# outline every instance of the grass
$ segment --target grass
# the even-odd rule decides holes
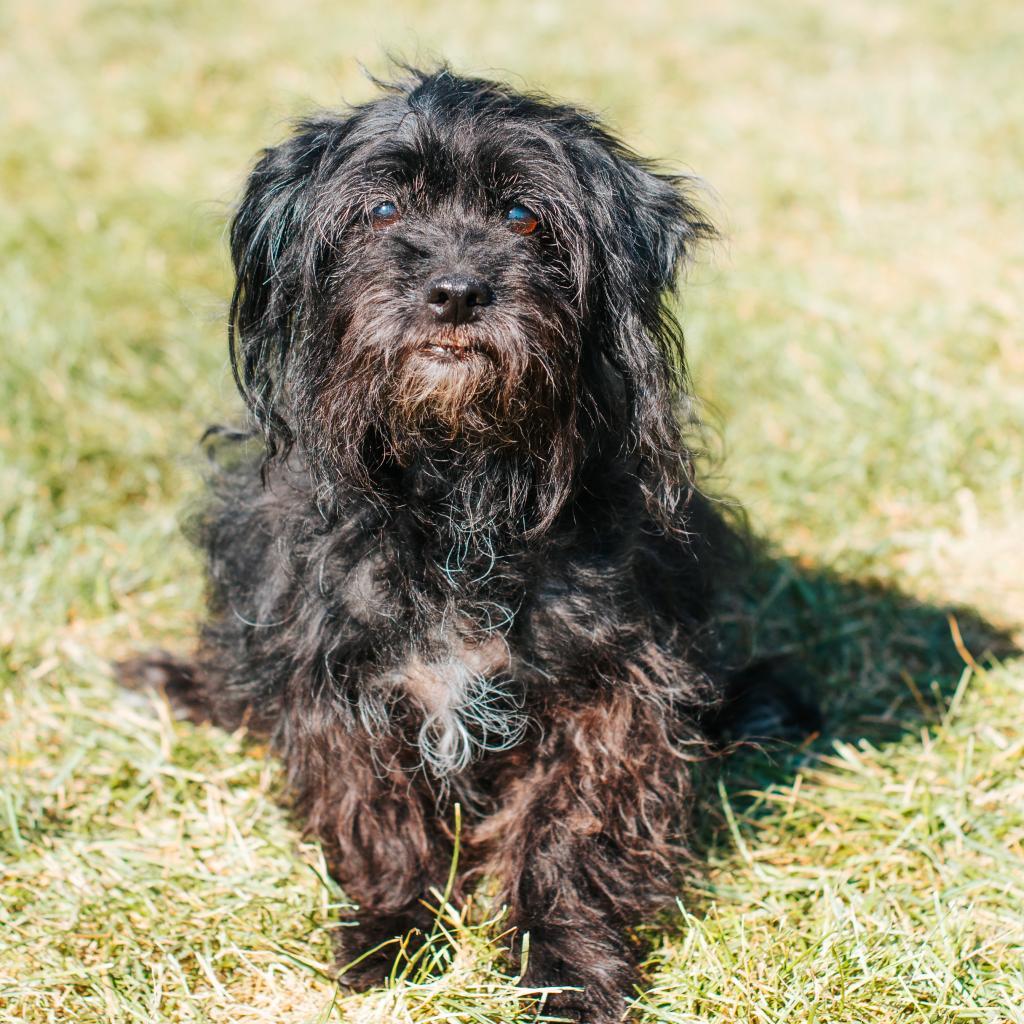
[[[747,647],[798,652],[815,676],[828,710],[829,734],[804,750],[738,756],[708,788],[700,840],[707,869],[691,875],[676,911],[642,929],[653,947],[633,1019],[639,1022],[1024,1022],[1024,661],[1014,652],[1024,639],[1024,226],[1018,194],[1024,147],[1024,8],[1007,0],[978,3],[694,3],[434,4],[405,0],[384,11],[356,2],[220,5],[184,1],[15,3],[1,9],[0,134],[0,331],[0,1020],[24,1022],[504,1022],[535,1020],[538,993],[521,993],[500,954],[502,925],[482,903],[460,912],[439,903],[438,931],[423,960],[402,960],[389,988],[358,997],[334,990],[326,969],[342,896],[275,800],[281,780],[264,751],[236,737],[171,722],[164,707],[128,704],[109,679],[108,659],[149,644],[186,647],[199,609],[200,575],[176,525],[195,483],[193,442],[205,424],[238,408],[225,363],[225,218],[251,156],[296,112],[370,94],[355,61],[382,71],[384,46],[411,56],[443,54],[463,69],[498,70],[599,109],[637,147],[713,182],[728,241],[691,271],[684,311],[696,379],[724,439],[723,485],[746,505],[768,553],[735,635]]]

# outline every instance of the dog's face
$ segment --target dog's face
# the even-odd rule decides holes
[[[387,444],[405,459],[424,443],[528,446],[552,417],[567,410],[576,391],[580,351],[575,280],[579,273],[568,246],[585,232],[583,223],[564,224],[576,212],[568,201],[565,169],[522,139],[509,138],[507,117],[483,116],[466,103],[480,97],[456,93],[453,98],[427,104],[422,112],[404,95],[379,101],[347,130],[351,156],[329,178],[317,211],[334,253],[329,267],[324,267],[324,314],[331,345],[328,387],[309,397],[328,436],[351,417],[348,407],[356,395],[385,427]]]
[[[521,465],[543,467],[526,486],[544,492],[541,520],[554,515],[587,451],[614,444],[649,461],[679,447],[671,406],[682,374],[682,353],[661,299],[690,243],[712,232],[682,190],[683,181],[655,174],[611,138],[587,114],[442,70],[388,89],[379,100],[342,115],[302,122],[291,139],[266,153],[254,170],[231,232],[237,280],[233,311],[235,364],[243,390],[274,449],[296,443],[328,484],[333,474],[372,490],[383,473],[433,453],[484,455],[510,452]]]

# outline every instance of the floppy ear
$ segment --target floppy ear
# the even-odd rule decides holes
[[[691,457],[684,435],[692,414],[685,408],[687,387],[682,330],[666,303],[681,265],[700,242],[717,237],[714,227],[694,201],[692,180],[658,173],[612,140],[606,140],[598,167],[599,188],[594,191],[598,232],[605,251],[600,279],[602,321],[610,326],[604,339],[604,355],[621,377],[624,397],[625,449],[637,459],[637,472],[650,511],[667,528],[679,528],[678,511],[691,490]]]
[[[596,206],[597,228],[603,244],[612,246],[616,266],[624,275],[620,281],[641,292],[647,286],[659,292],[671,287],[682,264],[692,255],[701,242],[717,237],[717,230],[695,200],[700,187],[695,178],[662,173],[607,134],[597,129],[587,150],[588,164],[582,176],[592,186],[590,193]]]
[[[341,121],[300,122],[292,139],[264,151],[251,173],[230,228],[230,246],[236,279],[230,308],[229,349],[235,382],[266,438],[270,456],[288,449],[293,441],[292,430],[283,414],[281,399],[285,366],[301,306],[308,255],[306,241],[317,174],[327,149],[341,132]]]
[[[673,287],[682,265],[693,255],[698,244],[716,236],[715,228],[694,201],[692,180],[679,176],[663,175],[626,161],[623,170],[634,201],[632,212],[635,222],[634,246],[637,258],[646,262],[650,282],[659,292]]]

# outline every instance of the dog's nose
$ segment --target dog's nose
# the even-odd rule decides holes
[[[426,301],[439,322],[457,325],[469,322],[477,316],[479,309],[491,303],[493,296],[487,284],[481,280],[460,275],[454,275],[436,278],[428,284],[426,291]]]

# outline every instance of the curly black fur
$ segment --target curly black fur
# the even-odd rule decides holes
[[[496,878],[519,935],[530,932],[529,983],[582,987],[561,997],[556,1009],[595,1024],[620,1020],[630,991],[636,954],[624,931],[672,896],[691,802],[690,765],[706,750],[705,718],[724,698],[710,665],[706,614],[731,534],[694,487],[682,335],[665,302],[681,262],[714,230],[695,204],[692,181],[655,172],[580,110],[445,70],[414,73],[367,105],[299,122],[289,140],[264,152],[252,173],[230,232],[236,275],[229,342],[237,380],[263,443],[258,460],[228,436],[216,445],[211,497],[195,528],[209,561],[209,615],[193,662],[148,662],[189,716],[267,734],[284,763],[297,806],[326,851],[332,872],[359,905],[359,928],[344,929],[339,962],[424,922],[421,899],[447,876],[453,804],[465,812],[460,888],[482,874]],[[372,985],[387,965],[365,960],[347,981]]]

